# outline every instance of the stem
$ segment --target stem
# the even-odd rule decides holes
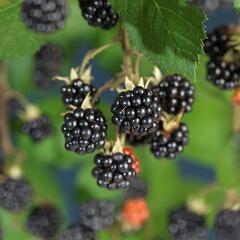
[[[121,41],[123,53],[123,61],[122,70],[125,75],[131,80],[132,72],[132,68],[131,53],[130,55],[131,50],[129,42],[128,34],[126,30],[121,28],[120,31]]]
[[[117,40],[113,40],[113,42],[107,44],[99,48],[93,49],[88,52],[85,56],[83,60],[79,70],[80,74],[81,75],[82,75],[87,65],[89,64],[90,60],[91,60],[97,56],[99,54],[106,49],[107,49],[117,42],[119,41]]]
[[[0,62],[0,70],[1,74],[0,83],[0,93],[1,91],[0,100],[0,139],[2,148],[6,156],[8,156],[13,153],[14,148],[11,141],[11,138],[9,130],[7,115],[7,98],[8,86],[7,79],[8,73],[8,69],[6,64],[2,62]]]
[[[98,89],[91,102],[91,103],[93,107],[95,103],[96,103],[98,99],[101,95],[101,94],[110,89],[115,85],[120,83],[120,82],[124,80],[123,76],[121,75],[123,74],[120,74],[118,75],[114,78],[111,80],[107,82],[102,86]]]
[[[138,82],[140,78],[139,71],[141,60],[143,56],[141,53],[137,52],[136,55],[136,60],[134,68],[135,77],[135,81]]]

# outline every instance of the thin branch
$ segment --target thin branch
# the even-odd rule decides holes
[[[14,150],[14,148],[11,141],[11,138],[9,130],[7,115],[7,111],[8,109],[7,104],[8,100],[6,96],[6,95],[8,91],[7,77],[8,75],[8,69],[6,64],[2,62],[0,62],[0,70],[1,74],[0,83],[0,93],[1,91],[0,100],[0,139],[2,148],[6,156],[8,156],[12,154]]]
[[[122,70],[125,75],[130,79],[131,79],[132,71],[131,51],[131,50],[129,42],[128,34],[126,30],[121,28],[120,31],[121,41],[123,53],[123,63]]]
[[[141,53],[137,52],[136,53],[136,60],[134,68],[135,80],[137,82],[139,81],[140,75],[139,69],[140,67],[141,60],[143,56]]]
[[[99,48],[93,49],[88,52],[85,56],[80,67],[79,71],[80,75],[82,75],[86,67],[92,59],[96,57],[99,54],[106,49],[107,49],[112,46],[117,42],[118,42],[118,39],[113,40],[112,42],[105,45]]]
[[[124,79],[122,75],[123,74],[120,74],[118,75],[114,78],[111,80],[107,82],[102,86],[98,89],[91,102],[92,106],[94,106],[94,105],[102,94],[106,91],[110,89],[115,85],[121,83]]]

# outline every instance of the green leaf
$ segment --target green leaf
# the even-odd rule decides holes
[[[13,4],[11,4],[4,8],[0,9],[0,39],[1,44],[0,51],[0,58],[6,59],[15,57],[20,55],[24,55],[28,54],[33,53],[38,50],[41,45],[45,42],[44,36],[33,32],[27,29],[23,22],[21,21],[20,14],[20,9],[21,1],[18,1]]]
[[[240,0],[235,0],[234,3],[234,7],[238,10],[240,10]]]
[[[161,70],[168,74],[179,73],[190,78],[195,78],[195,65],[198,61],[198,54],[202,53],[202,42],[205,37],[205,33],[203,24],[206,18],[203,11],[188,5],[184,5],[182,1],[176,0],[136,0],[132,1],[124,0],[110,0],[116,10],[119,14],[122,20],[124,25],[128,31],[129,37],[136,46],[137,49],[141,52],[155,64],[160,66]]]

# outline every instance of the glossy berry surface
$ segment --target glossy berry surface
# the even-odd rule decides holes
[[[64,0],[24,0],[22,4],[22,19],[26,26],[37,32],[47,33],[51,33],[63,28],[64,26],[65,19],[67,15],[67,8],[66,1]]]
[[[207,35],[207,38],[204,43],[204,49],[206,54],[210,56],[210,58],[214,59],[215,60],[220,57],[221,57],[228,51],[229,47],[230,36],[228,32],[228,28],[225,26],[223,26],[216,29],[212,32]]]
[[[235,63],[222,61],[210,61],[207,65],[207,80],[209,81],[220,89],[225,90],[232,89],[240,86],[240,69]]]
[[[53,238],[56,234],[60,226],[61,220],[60,215],[57,209],[51,206],[43,206],[35,207],[30,213],[30,214],[27,219],[27,228],[30,233],[35,236],[44,239],[49,239]]]
[[[129,188],[124,192],[126,200],[127,199],[132,199],[145,198],[147,196],[148,192],[148,187],[147,183],[138,177],[137,178],[133,180]]]
[[[110,190],[125,189],[129,187],[132,180],[135,178],[136,174],[135,170],[132,167],[133,159],[128,155],[120,153],[115,153],[112,155],[105,155],[101,153],[95,156],[94,162],[96,166],[92,171],[92,175],[97,179],[97,182],[98,186],[109,189]]]
[[[240,224],[240,211],[236,211],[225,209],[227,210],[223,210],[218,213],[215,219],[214,228],[215,234],[216,232],[217,239],[222,240],[231,240],[240,239],[240,230],[239,232]]]
[[[6,179],[1,181],[0,184],[0,207],[8,210],[12,212],[18,212],[24,210],[30,205],[32,197],[32,189],[31,187],[25,180],[21,179],[16,179],[8,178]]]
[[[74,80],[73,80],[71,84],[67,84],[61,87],[62,97],[63,101],[66,106],[73,105],[71,106],[81,107],[82,104],[87,94],[90,93],[90,97],[93,97],[95,94],[97,90],[93,85],[87,84],[82,81],[83,80],[78,79]]]
[[[93,0],[95,1],[89,0],[79,0],[80,6],[82,13],[82,15],[89,25],[96,27],[99,27],[103,29],[110,29],[114,27],[117,23],[119,18],[117,14],[114,11],[111,5],[108,1],[109,0]]]
[[[207,238],[207,230],[204,226],[204,221],[203,217],[194,213],[190,211],[185,208],[181,208],[176,210],[171,214],[170,219],[169,231],[173,239],[176,240],[206,240]]]
[[[60,236],[59,240],[97,240],[95,232],[86,228],[85,227],[78,224],[77,224],[70,227]]]
[[[52,127],[50,121],[48,117],[44,115],[37,118],[24,123],[22,127],[22,129],[23,133],[27,134],[30,136],[33,141],[38,142],[46,138],[52,134]]]
[[[153,134],[153,136],[151,144],[151,150],[155,157],[160,158],[175,159],[177,155],[183,151],[185,146],[187,145],[189,141],[188,134],[189,133],[187,125],[183,123],[181,123],[178,128],[172,131],[171,133],[165,132],[161,128]]]
[[[182,110],[185,112],[189,112],[192,110],[192,106],[194,102],[195,94],[195,89],[193,85],[186,79],[179,75],[173,75],[167,77],[161,81],[159,85],[153,88],[153,94],[159,98],[159,104],[163,105],[163,110],[168,113],[173,114],[177,114],[181,112]]]
[[[60,71],[61,64],[63,59],[63,54],[62,50],[59,46],[51,44],[47,44],[43,46],[42,46],[40,50],[35,54],[34,58],[35,62],[34,71],[34,81],[36,85],[40,88],[46,89],[53,86],[53,85],[57,82],[53,80],[53,77],[59,75]]]
[[[133,160],[132,168],[136,171],[137,174],[141,173],[140,172],[140,161],[134,153],[132,149],[130,147],[126,147],[123,149],[123,153],[129,155]]]
[[[130,226],[128,227],[133,229],[138,229],[140,228],[146,223],[150,216],[148,207],[145,199],[143,198],[139,198],[137,199],[130,199],[125,202],[121,213],[122,221],[124,221],[123,225],[124,224],[128,224]]]
[[[103,114],[98,110],[88,109],[84,110],[80,108],[78,108],[71,113],[67,113],[64,117],[64,123],[62,127],[62,131],[64,135],[65,139],[65,148],[70,151],[74,151],[80,155],[92,152],[103,147],[105,143],[105,140],[107,132],[107,126]]]
[[[140,136],[144,136],[150,134],[156,130],[157,128],[161,113],[161,107],[159,104],[158,97],[154,97],[152,91],[138,86],[131,91],[120,93],[114,102],[112,106],[111,110],[113,114],[112,121],[115,124],[119,127],[121,132],[132,135]]]
[[[113,204],[107,201],[101,200],[93,200],[88,202],[81,205],[79,211],[80,223],[87,228],[95,231],[99,231],[107,228],[113,223],[114,219],[114,212],[115,208]]]

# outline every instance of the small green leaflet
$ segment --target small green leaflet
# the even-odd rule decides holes
[[[130,39],[134,43],[136,48],[155,64],[159,66],[163,72],[168,74],[179,73],[192,79],[195,78],[195,66],[199,59],[199,54],[203,53],[203,49],[202,47],[205,36],[204,21],[205,23],[206,18],[202,10],[200,10],[187,4],[183,4],[183,0],[110,0],[114,8],[119,14],[124,26],[125,26],[128,31]]]

